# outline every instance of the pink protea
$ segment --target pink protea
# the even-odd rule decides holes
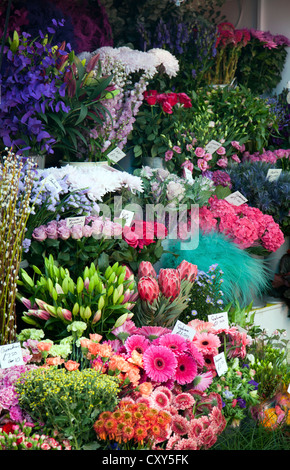
[[[141,277],[138,283],[138,292],[141,299],[150,303],[151,305],[158,297],[160,292],[158,283],[156,279],[149,276],[145,276]]]
[[[177,268],[180,274],[180,278],[189,280],[190,282],[194,282],[195,278],[196,278],[198,269],[197,266],[185,260],[183,260],[179,265]]]
[[[140,278],[146,276],[157,278],[157,275],[155,270],[151,262],[147,261],[143,261],[139,264],[138,273],[138,277]]]
[[[166,268],[168,269],[160,269],[159,273],[158,282],[160,290],[165,297],[173,300],[177,298],[180,293],[181,279],[179,271],[176,269]]]

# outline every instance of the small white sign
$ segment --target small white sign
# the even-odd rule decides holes
[[[220,376],[222,376],[228,369],[224,352],[221,353],[213,357],[217,373]]]
[[[196,331],[191,327],[178,320],[175,325],[172,332],[173,334],[177,334],[191,341],[194,337],[196,333]]]
[[[121,212],[121,213],[118,218],[119,219],[124,219],[125,221],[125,226],[131,226],[134,216],[134,212],[123,209]]]
[[[184,168],[185,177],[186,179],[189,183],[193,183],[194,180],[193,179],[191,171],[187,168]]]
[[[125,154],[119,147],[117,147],[111,151],[107,156],[112,162],[116,163],[120,160],[126,156],[126,152]]]
[[[67,227],[71,228],[75,225],[79,225],[84,226],[85,224],[85,216],[81,216],[77,217],[73,217],[69,218],[66,219],[66,223]]]
[[[269,169],[267,173],[266,179],[271,182],[274,181],[278,180],[282,171],[282,169]]]
[[[58,193],[62,191],[62,187],[53,175],[47,175],[49,176],[45,177],[44,182],[46,187],[53,187]]]
[[[11,343],[13,344],[9,344],[0,346],[0,368],[5,369],[13,366],[24,365],[23,357],[20,343]]]
[[[220,312],[220,313],[208,315],[208,318],[209,322],[213,323],[215,329],[229,328],[228,316],[228,312]]]
[[[287,392],[290,394],[290,383],[288,386]]]
[[[205,151],[208,153],[212,154],[223,145],[221,143],[214,140],[211,140],[205,147]]]
[[[225,198],[226,201],[236,206],[239,206],[247,202],[247,199],[238,191],[235,192],[229,195]]]

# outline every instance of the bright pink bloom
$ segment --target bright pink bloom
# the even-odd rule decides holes
[[[174,300],[180,294],[181,280],[179,271],[176,269],[166,268],[168,269],[160,269],[159,273],[158,282],[160,290],[165,297]]]
[[[165,382],[171,378],[175,376],[175,373],[177,365],[177,360],[175,354],[167,348],[163,346],[156,346],[152,345],[145,351],[143,355],[143,359],[144,369],[150,379],[160,383]]]
[[[189,282],[194,282],[195,278],[196,278],[198,269],[197,266],[185,260],[183,260],[179,265],[177,268],[180,274],[180,276],[181,280],[185,279],[191,281]]]
[[[160,290],[159,285],[156,279],[149,276],[144,276],[142,277],[141,277],[138,283],[138,292],[141,299],[148,302],[152,304],[154,300],[158,298]]]

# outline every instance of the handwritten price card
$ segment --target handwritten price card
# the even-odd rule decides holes
[[[247,199],[238,191],[236,191],[225,198],[226,201],[236,206],[239,206],[247,202]]]
[[[209,322],[213,323],[216,330],[217,329],[228,328],[229,326],[228,317],[228,313],[226,312],[220,312],[220,313],[208,315],[208,318]]]
[[[67,227],[71,228],[71,227],[75,225],[79,225],[84,226],[85,224],[85,216],[80,216],[78,217],[74,217],[68,218],[66,219],[66,223]]]
[[[213,357],[217,373],[220,376],[224,375],[227,372],[228,368],[224,352],[221,353]]]
[[[195,332],[194,328],[191,327],[178,320],[176,323],[172,332],[173,334],[177,334],[191,341],[195,335],[196,332]]]
[[[214,140],[212,140],[206,145],[205,150],[206,152],[212,154],[223,145],[221,143]]]
[[[126,156],[126,154],[118,147],[115,148],[115,149],[110,152],[107,156],[112,162],[116,163],[120,160]]]
[[[24,365],[24,363],[20,343],[13,343],[6,345],[0,346],[0,366],[3,370],[4,369],[17,365]]]

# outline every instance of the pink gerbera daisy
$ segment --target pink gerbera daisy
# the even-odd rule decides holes
[[[189,350],[192,356],[197,364],[198,368],[203,368],[205,360],[203,355],[191,341],[189,344]]]
[[[204,354],[216,354],[219,347],[221,345],[219,337],[217,335],[210,333],[197,333],[194,339],[193,340],[194,345],[196,346],[198,350]]]
[[[181,336],[180,335],[171,333],[172,334],[166,334],[160,337],[159,342],[160,345],[165,346],[169,348],[175,353],[183,353],[187,350],[188,346],[188,343],[186,339]]]
[[[198,450],[198,445],[195,439],[190,438],[186,439],[187,438],[183,438],[175,445],[174,450]]]
[[[179,435],[183,435],[187,434],[189,427],[189,422],[184,416],[180,415],[177,414],[172,417],[171,427],[173,432]]]
[[[165,334],[171,333],[171,331],[170,329],[158,326],[142,326],[142,327],[138,329],[138,334],[143,335],[151,341]]]
[[[218,433],[221,433],[224,429],[226,425],[226,420],[222,413],[222,412],[218,407],[214,406],[209,416],[211,421],[213,422],[215,426]]]
[[[214,326],[215,325],[211,322],[207,322],[199,319],[194,319],[189,322],[188,325],[192,327],[195,331],[199,333],[208,332],[208,333],[211,332],[211,333],[215,331]]]
[[[149,340],[143,336],[138,334],[134,334],[127,338],[127,339],[125,343],[125,347],[128,354],[131,355],[134,350],[136,351],[140,354],[144,354],[145,351],[151,344]]]
[[[177,360],[175,354],[167,348],[163,346],[158,346],[152,345],[144,351],[143,358],[144,370],[151,379],[157,382],[163,382],[167,380],[175,375],[177,364]]]
[[[153,407],[155,407],[159,409],[163,409],[169,406],[169,399],[167,395],[163,392],[157,389],[153,391],[150,397],[153,402]]]
[[[184,392],[175,396],[174,399],[173,405],[178,409],[181,410],[186,410],[186,409],[191,407],[195,404],[195,400],[191,394],[186,392]]]
[[[198,390],[202,392],[206,390],[212,382],[213,378],[213,375],[211,371],[207,371],[207,372],[199,374],[194,378],[193,385],[194,389]]]
[[[184,384],[192,382],[195,377],[197,373],[197,364],[193,357],[187,354],[181,354],[177,356],[177,360],[178,362],[176,372],[176,380],[178,384],[184,385]]]
[[[168,387],[164,386],[157,386],[159,387],[155,388],[154,392],[156,391],[160,391],[164,393],[165,393],[165,394],[168,398],[169,402],[171,402],[172,398],[172,393],[170,389]]]
[[[204,429],[203,426],[203,424],[199,418],[195,419],[192,419],[190,422],[189,429],[188,433],[189,437],[193,438],[198,439],[199,437],[202,433]]]

